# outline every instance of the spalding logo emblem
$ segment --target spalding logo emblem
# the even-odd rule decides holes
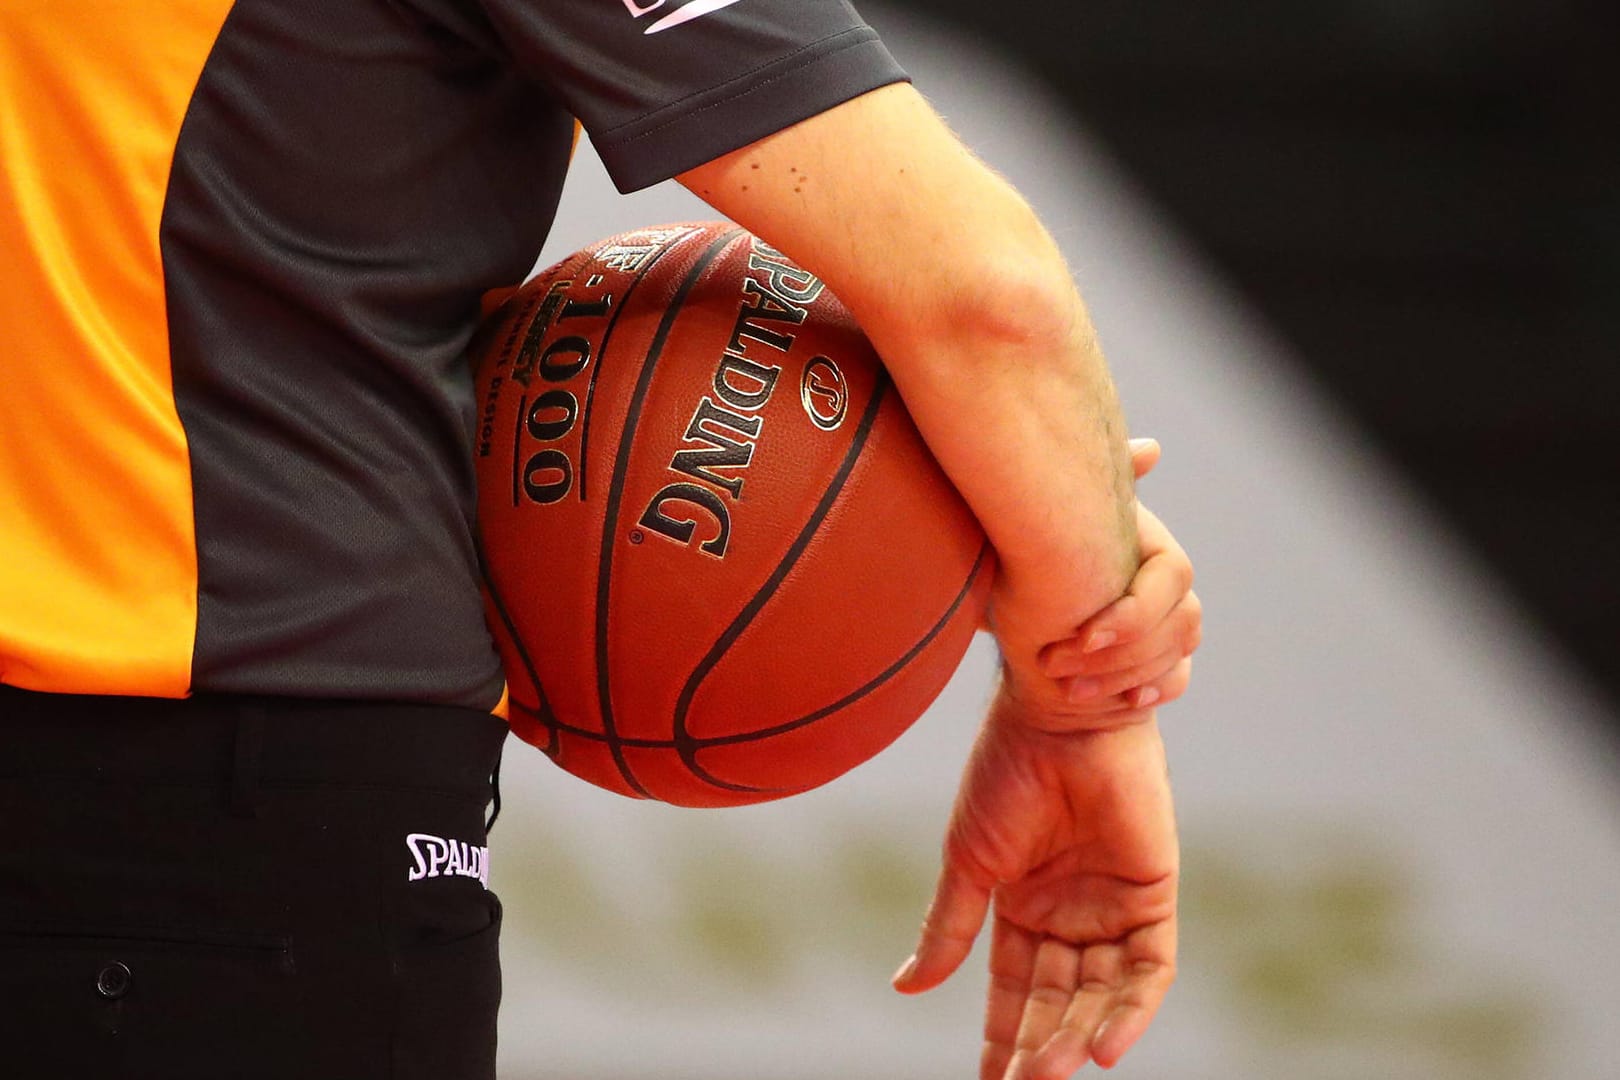
[[[848,412],[848,388],[842,372],[828,357],[817,356],[806,365],[801,378],[800,394],[803,407],[814,424],[825,432],[839,428]]]

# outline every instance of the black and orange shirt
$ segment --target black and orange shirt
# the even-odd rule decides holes
[[[623,190],[661,180],[903,76],[874,34],[843,0],[3,0],[0,24],[0,682],[37,690],[178,697],[201,691],[416,700],[494,707],[504,684],[483,620],[472,531],[471,384],[462,356],[486,289],[522,280],[549,227],[579,119]]]

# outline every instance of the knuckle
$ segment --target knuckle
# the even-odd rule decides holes
[[[1174,961],[1138,961],[1131,965],[1130,974],[1132,979],[1140,984],[1145,984],[1162,993],[1166,989],[1176,980],[1177,968]]]
[[[1060,1009],[1066,1007],[1071,1000],[1072,994],[1062,988],[1051,985],[1037,985],[1030,988],[1027,999],[1030,1003],[1054,1009]]]

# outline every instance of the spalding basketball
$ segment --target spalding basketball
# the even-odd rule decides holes
[[[697,807],[759,802],[822,785],[879,752],[918,718],[954,672],[980,620],[992,576],[992,554],[977,522],[927,450],[866,337],[822,283],[755,237],[730,224],[668,225],[620,235],[573,255],[525,285],[488,318],[477,343],[479,517],[491,624],[508,676],[512,728],[567,770],[619,793]]]

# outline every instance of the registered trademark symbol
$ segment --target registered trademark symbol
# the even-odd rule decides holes
[[[641,544],[644,540],[644,533],[638,529],[633,529],[629,534],[629,539],[632,544]]]

